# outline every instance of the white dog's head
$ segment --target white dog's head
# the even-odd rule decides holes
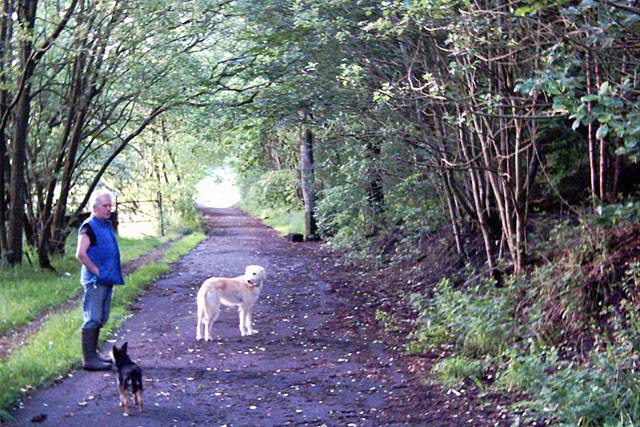
[[[261,286],[266,277],[266,273],[263,267],[256,265],[248,265],[245,270],[245,277],[248,283],[252,286]]]

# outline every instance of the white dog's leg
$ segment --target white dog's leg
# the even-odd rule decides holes
[[[246,318],[245,313],[245,309],[241,306],[239,306],[239,311],[238,309],[239,315],[239,327],[241,335],[242,336],[243,336],[247,335],[246,331],[245,322]]]
[[[247,311],[246,309],[246,326],[248,331],[248,335],[252,335],[258,333],[258,331],[253,328],[252,314],[252,310],[248,309]]]
[[[213,322],[216,321],[220,313],[220,308],[218,304],[214,304],[213,306],[210,306],[207,314],[208,320],[205,325],[206,325],[205,330],[205,341],[210,341],[211,339],[210,335],[212,328]]]
[[[204,310],[201,306],[202,305],[198,304],[197,311],[196,333],[196,340],[201,340],[202,338],[201,331],[204,324],[203,322]]]
[[[207,322],[205,324],[204,339],[205,341],[209,341],[211,340],[210,333],[212,326],[213,321],[212,321],[210,317]]]

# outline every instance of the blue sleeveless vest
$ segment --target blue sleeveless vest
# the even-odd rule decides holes
[[[92,215],[80,225],[80,229],[86,225],[90,227],[95,237],[95,241],[92,241],[87,251],[87,255],[98,268],[100,273],[98,278],[83,265],[81,267],[81,282],[83,285],[95,281],[101,285],[120,285],[124,284],[121,271],[120,254],[115,235],[112,228],[111,221],[107,220],[103,221],[99,220]]]

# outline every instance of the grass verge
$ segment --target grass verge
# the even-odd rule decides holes
[[[24,265],[0,270],[0,328],[0,335],[4,335],[12,329],[26,324],[44,311],[54,307],[79,294],[82,289],[78,281],[79,264],[75,259],[69,256],[58,256],[51,260],[58,273],[28,265]],[[154,238],[136,239],[118,238],[123,263],[130,261],[148,252],[170,238],[160,239]],[[68,238],[66,251],[69,255],[75,251],[75,238]]]
[[[47,384],[63,375],[71,369],[80,365],[81,358],[80,345],[81,307],[76,308],[55,314],[48,319],[40,330],[23,346],[12,353],[9,358],[0,363],[0,419],[8,417],[7,409],[23,393]],[[104,328],[104,336],[119,326],[129,314],[128,308],[133,299],[142,293],[145,287],[156,278],[169,270],[169,263],[188,251],[204,238],[203,233],[195,233],[184,237],[171,246],[169,255],[161,262],[145,265],[126,277],[126,285],[117,289],[114,295],[109,323]]]
[[[262,208],[251,205],[247,203],[241,202],[238,206],[240,209],[250,215],[260,219],[268,226],[274,229],[278,232],[283,235],[290,233],[304,233],[304,212],[300,210],[294,210],[283,208]]]

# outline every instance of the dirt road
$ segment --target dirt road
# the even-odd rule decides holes
[[[171,272],[155,282],[134,306],[135,315],[128,319],[113,338],[118,344],[129,341],[129,353],[143,368],[145,412],[139,414],[134,408],[126,418],[118,406],[115,371],[104,373],[76,371],[62,381],[29,397],[12,413],[18,425],[34,425],[32,418],[41,414],[47,417],[40,425],[57,426],[198,426],[327,425],[331,426],[418,425],[495,425],[499,419],[494,409],[478,410],[471,407],[468,399],[447,394],[436,388],[420,386],[397,361],[398,355],[388,350],[371,327],[352,322],[354,311],[365,307],[355,306],[336,289],[347,286],[333,270],[338,269],[319,243],[290,243],[265,226],[233,209],[210,209],[205,211],[210,227],[207,239],[171,267]],[[195,337],[195,296],[200,283],[210,275],[234,276],[242,273],[247,264],[258,264],[266,267],[268,278],[253,315],[258,335],[240,338],[236,310],[225,308],[214,326],[214,342],[196,342]]]

